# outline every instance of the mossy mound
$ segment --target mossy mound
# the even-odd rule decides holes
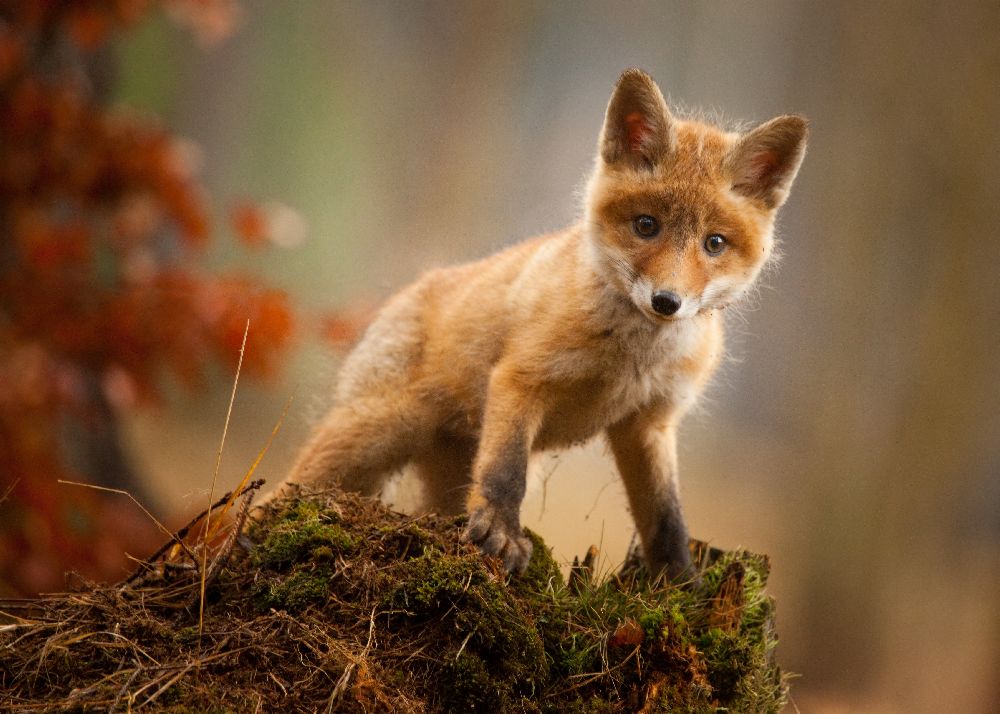
[[[199,628],[200,579],[192,569],[163,567],[127,585],[95,588],[21,605],[0,633],[0,707],[23,711],[58,710],[89,711],[140,708],[168,711],[501,712],[776,712],[783,704],[786,682],[774,662],[773,601],[763,592],[769,565],[763,556],[695,549],[703,568],[699,582],[681,587],[654,583],[635,570],[594,583],[578,569],[567,585],[549,551],[535,535],[534,555],[526,574],[508,578],[498,562],[459,542],[462,519],[402,516],[366,499],[323,492],[275,502],[251,526],[207,587],[202,624]]]

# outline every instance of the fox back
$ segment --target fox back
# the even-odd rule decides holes
[[[775,213],[784,202],[805,152],[806,122],[798,116],[780,116],[746,133],[728,132],[703,123],[674,119],[653,79],[636,69],[620,77],[608,106],[580,223],[565,230],[521,243],[482,261],[431,271],[389,300],[340,370],[334,405],[303,451],[287,482],[340,484],[345,489],[376,495],[393,472],[410,463],[424,483],[429,510],[469,513],[465,537],[515,571],[527,566],[532,548],[519,523],[530,454],[605,435],[621,473],[648,567],[675,577],[689,574],[688,536],[678,501],[675,428],[715,370],[723,350],[721,311],[747,293],[772,254]]]

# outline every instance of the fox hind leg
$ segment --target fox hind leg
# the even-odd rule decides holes
[[[391,475],[426,450],[437,427],[435,403],[417,383],[425,339],[421,315],[426,285],[418,282],[389,301],[365,332],[364,336],[342,365],[337,382],[336,403],[315,430],[286,479],[271,497],[282,491],[289,482],[314,486],[338,485],[345,490],[371,496],[377,495]]]
[[[392,398],[374,398],[356,399],[333,408],[317,428],[292,470],[286,482],[320,486],[337,484],[346,491],[372,496],[379,493],[390,476],[412,459],[415,454],[426,449],[427,438],[433,416],[415,395],[397,395]]]
[[[463,513],[472,479],[472,468],[476,452],[476,442],[471,439],[447,436],[438,436],[428,450],[416,458],[417,475],[424,485],[424,510],[444,515],[457,515]]]

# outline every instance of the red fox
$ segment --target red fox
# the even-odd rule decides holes
[[[673,117],[656,83],[644,72],[631,68],[620,77],[608,105],[581,221],[565,230],[524,242],[477,262],[430,271],[387,302],[341,368],[333,406],[300,456],[287,481],[308,484],[336,483],[347,490],[373,495],[404,465],[413,464],[426,489],[429,511],[469,514],[464,538],[501,559],[509,572],[526,568],[533,548],[519,521],[531,453],[582,443],[603,431],[619,468],[648,569],[674,578],[691,575],[687,533],[678,498],[675,430],[717,367],[723,351],[723,310],[748,291],[772,253],[775,213],[785,201],[805,153],[807,121],[799,116],[779,116],[743,134]]]

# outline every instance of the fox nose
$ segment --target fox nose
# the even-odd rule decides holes
[[[669,291],[658,291],[653,293],[651,303],[654,311],[662,315],[667,316],[675,314],[681,308],[681,298],[674,293]]]

